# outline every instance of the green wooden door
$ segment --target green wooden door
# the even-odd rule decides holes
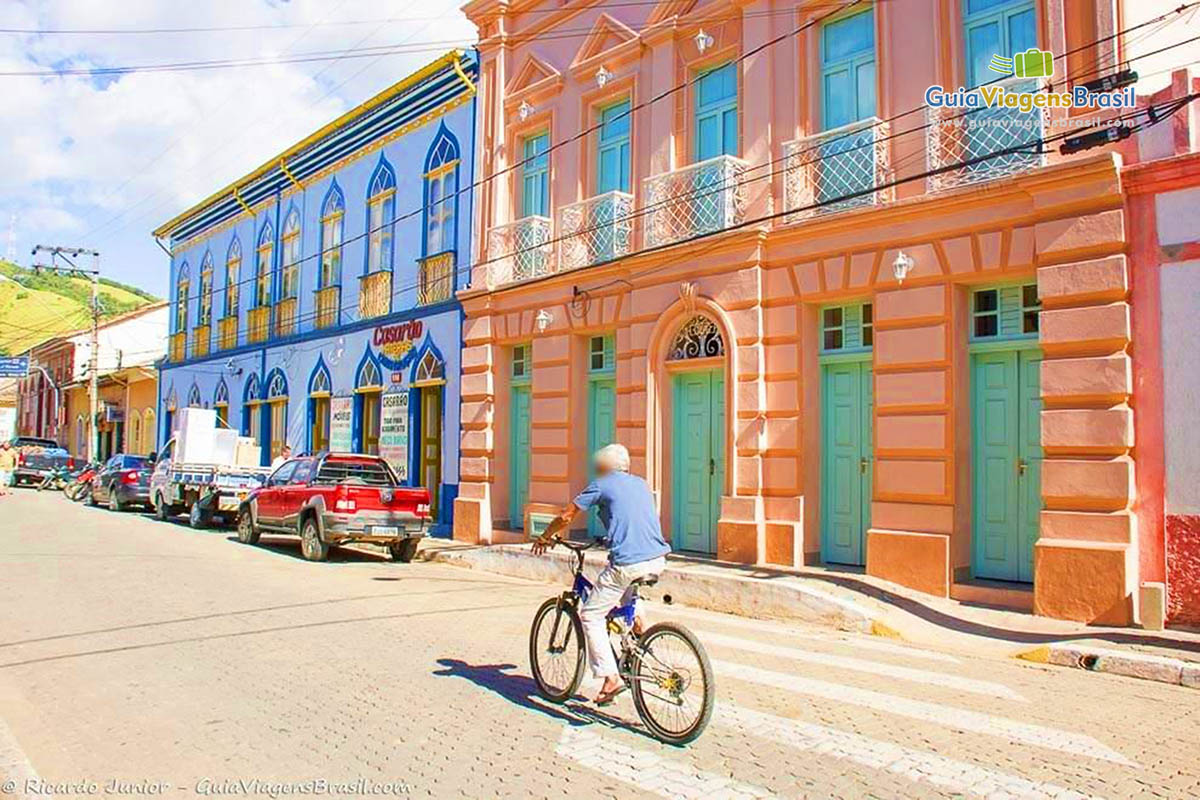
[[[512,387],[511,402],[511,462],[509,502],[510,514],[510,527],[518,530],[523,528],[525,507],[528,501],[531,463],[531,390],[529,385]]]
[[[615,441],[615,381],[610,378],[597,378],[589,381],[589,412],[588,451],[590,455],[599,449]],[[597,509],[593,508],[589,515],[588,532],[594,536],[603,536],[606,532],[598,517]]]
[[[673,509],[672,541],[675,549],[712,554],[716,553],[716,528],[720,513],[720,500],[724,479],[725,404],[723,371],[718,370],[681,373],[675,377],[673,399],[674,412]]]
[[[822,558],[825,562],[860,565],[865,563],[865,539],[871,516],[873,451],[872,432],[873,399],[872,372],[869,360],[829,362],[823,366],[822,395],[822,513],[821,536]]]
[[[1033,581],[1033,546],[1037,539],[1041,506],[1040,485],[1041,457],[1040,434],[1040,352],[1035,349],[1009,350],[975,353],[972,358],[972,396],[974,512],[973,563],[975,577],[1014,581]]]

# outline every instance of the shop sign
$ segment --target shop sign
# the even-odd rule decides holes
[[[333,452],[349,452],[353,450],[352,433],[353,409],[354,397],[331,397],[330,402],[330,432],[329,449]]]
[[[400,481],[404,482],[408,481],[409,399],[409,391],[382,394],[381,403],[381,425],[379,445],[380,454],[394,469]]]
[[[423,332],[423,321],[418,319],[412,319],[401,323],[375,327],[373,342],[390,360],[397,361],[410,351]]]
[[[105,404],[104,415],[105,421],[112,423],[123,423],[125,419],[124,409],[120,406],[113,404]]]

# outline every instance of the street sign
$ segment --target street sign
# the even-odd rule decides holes
[[[22,378],[27,377],[29,369],[29,356],[16,356],[14,357],[0,357],[0,378]]]

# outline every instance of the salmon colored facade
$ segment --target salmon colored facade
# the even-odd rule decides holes
[[[455,538],[486,543],[508,539],[505,530],[533,529],[588,482],[588,451],[610,439],[625,443],[658,498],[664,530],[675,548],[751,565],[859,564],[869,573],[931,594],[1004,603],[1054,617],[1117,624],[1136,622],[1143,571],[1135,415],[1131,219],[1121,170],[1138,159],[1136,140],[1063,159],[1056,151],[963,167],[982,145],[927,113],[891,118],[923,105],[930,84],[964,85],[968,31],[989,23],[967,4],[940,0],[857,4],[851,38],[835,42],[831,3],[725,2],[626,3],[477,0],[464,9],[480,28],[479,169],[473,286],[459,295],[464,307],[462,481],[455,509]],[[1010,21],[1023,13],[1038,47],[1070,55],[1058,68],[1077,75],[1121,57],[1121,3],[993,3]],[[852,69],[857,106],[843,125],[827,90]],[[1055,108],[1034,123],[1048,135],[1069,113]],[[605,121],[628,102],[628,131]]]

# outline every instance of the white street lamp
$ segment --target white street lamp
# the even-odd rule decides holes
[[[898,283],[902,284],[914,265],[913,259],[902,251],[899,251],[893,263],[893,272]]]

